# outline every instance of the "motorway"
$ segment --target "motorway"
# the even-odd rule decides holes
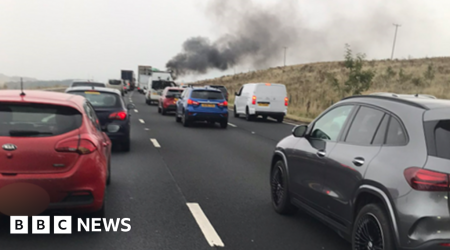
[[[332,250],[351,249],[350,245],[330,229],[315,219],[300,211],[294,216],[282,216],[275,213],[271,206],[269,180],[269,170],[272,153],[277,142],[291,133],[293,125],[269,120],[248,122],[243,118],[234,118],[231,111],[228,129],[221,129],[217,123],[215,127],[201,123],[187,128],[176,122],[173,114],[163,116],[157,113],[157,107],[145,105],[144,96],[136,92],[131,92],[124,98],[127,102],[132,101],[136,106],[136,110],[131,110],[132,118],[131,149],[129,153],[113,152],[111,184],[108,188],[106,214],[107,218],[131,218],[131,232],[76,233],[69,235],[10,235],[8,217],[0,219],[0,249],[7,249],[160,249],[221,249],[210,245],[211,240],[227,249],[266,249],[270,250],[299,249],[313,250],[334,249]],[[198,221],[206,233],[206,238],[199,226]],[[191,211],[187,203],[195,205]]]

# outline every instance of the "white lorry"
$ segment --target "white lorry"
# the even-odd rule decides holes
[[[144,87],[148,86],[148,83],[151,77],[152,73],[152,66],[145,66],[141,65],[139,66],[138,67],[138,75],[137,88],[139,93],[144,93]]]
[[[162,91],[167,87],[175,87],[177,86],[175,82],[174,83],[173,78],[170,72],[153,70],[150,78],[147,84],[147,86],[144,86],[144,91],[146,103],[150,105],[153,104],[157,104],[161,95]]]

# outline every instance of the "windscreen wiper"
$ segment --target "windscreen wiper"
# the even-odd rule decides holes
[[[42,135],[53,135],[53,133],[51,132],[44,132],[28,130],[10,130],[9,133],[10,136],[25,136]]]

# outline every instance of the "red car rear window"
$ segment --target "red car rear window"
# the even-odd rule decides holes
[[[43,137],[59,135],[72,131],[80,127],[82,123],[82,116],[80,112],[73,108],[65,106],[53,105],[34,103],[19,104],[17,103],[0,103],[0,136],[31,137]]]

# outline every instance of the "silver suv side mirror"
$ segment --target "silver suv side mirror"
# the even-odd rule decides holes
[[[294,127],[292,131],[293,136],[296,137],[302,138],[300,137],[305,137],[306,132],[308,128],[308,126],[306,125],[297,125],[299,126]]]

